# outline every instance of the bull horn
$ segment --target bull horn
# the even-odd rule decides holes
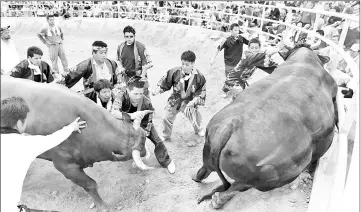
[[[153,167],[149,167],[146,165],[145,165],[141,159],[140,155],[140,151],[138,150],[133,150],[132,153],[132,155],[134,162],[139,169],[140,167],[140,169],[145,171],[146,170],[151,170],[155,168]]]

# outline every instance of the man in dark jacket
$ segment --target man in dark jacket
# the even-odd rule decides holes
[[[32,80],[36,82],[45,83],[49,83],[54,81],[53,75],[52,74],[51,67],[45,62],[41,60],[43,53],[41,49],[37,47],[33,46],[28,48],[27,53],[27,59],[22,61],[11,70],[10,75],[11,76],[16,78],[20,78]]]
[[[61,84],[63,84],[69,88],[73,87],[82,77],[83,79],[84,91],[82,92],[85,96],[94,91],[93,87],[95,82],[101,79],[105,79],[110,81],[113,86],[112,94],[115,95],[120,91],[121,87],[120,74],[117,69],[118,67],[116,62],[110,59],[106,58],[108,49],[107,44],[102,41],[95,41],[92,45],[92,57],[85,60],[69,70],[68,72],[62,75],[61,79],[57,80]]]
[[[155,146],[154,152],[157,159],[161,166],[168,169],[169,173],[173,174],[175,171],[175,166],[174,162],[170,158],[166,148],[163,142],[159,136],[152,122],[153,113],[151,113],[142,117],[142,113],[147,110],[154,111],[152,104],[149,98],[144,95],[144,88],[146,80],[138,76],[134,76],[128,80],[127,87],[125,91],[120,91],[115,98],[114,102],[111,109],[111,114],[118,119],[129,121],[134,121],[141,119],[140,127],[141,127],[145,130],[147,134],[147,138],[150,139]]]

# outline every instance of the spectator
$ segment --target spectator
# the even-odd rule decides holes
[[[64,38],[63,32],[59,26],[55,26],[55,20],[53,15],[47,15],[46,19],[48,23],[48,27],[41,29],[39,33],[37,35],[42,42],[48,47],[49,52],[49,56],[52,63],[52,69],[54,73],[59,74],[60,72],[58,66],[58,57],[59,57],[63,66],[64,73],[65,72],[66,72],[68,68],[68,63],[63,46]]]
[[[15,44],[11,38],[9,28],[11,27],[9,26],[5,27],[0,28],[1,39],[1,74],[3,74],[8,75],[11,70],[20,62],[20,60]]]

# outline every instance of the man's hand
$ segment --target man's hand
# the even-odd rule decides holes
[[[73,128],[74,132],[77,131],[80,133],[81,133],[81,130],[79,129],[82,129],[86,127],[87,127],[86,121],[81,121],[79,122],[80,117],[78,117],[75,121],[70,124]]]
[[[144,116],[150,113],[153,113],[153,111],[149,110],[145,110],[143,111],[138,111],[133,113],[129,113],[129,114],[131,118],[131,120],[138,120],[136,119],[141,120],[145,117]]]
[[[186,106],[187,107],[194,107],[195,105],[195,104],[194,100],[190,101]]]
[[[213,66],[215,62],[215,59],[213,59],[210,61],[210,65]]]

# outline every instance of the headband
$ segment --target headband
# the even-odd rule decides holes
[[[92,45],[92,49],[97,51],[100,50],[106,50],[107,52],[108,48],[107,47],[93,46]]]

